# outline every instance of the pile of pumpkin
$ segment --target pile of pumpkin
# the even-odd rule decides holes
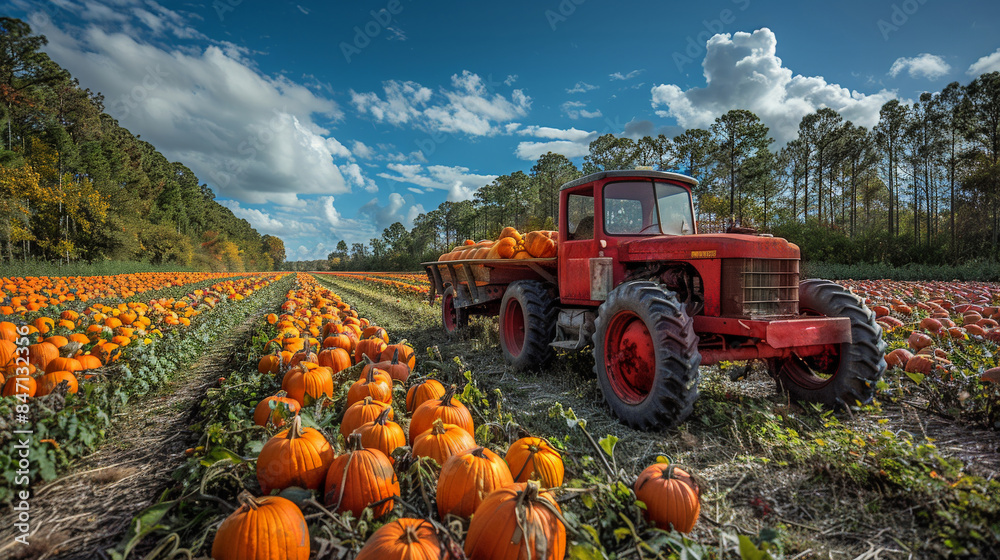
[[[330,509],[359,516],[368,507],[376,520],[390,514],[401,491],[396,471],[397,462],[428,461],[438,474],[436,493],[437,512],[442,521],[452,517],[470,521],[463,550],[472,559],[531,557],[561,559],[566,555],[566,527],[562,512],[551,490],[563,485],[564,467],[562,456],[541,437],[524,437],[509,445],[504,457],[476,442],[474,421],[468,408],[455,397],[456,386],[446,387],[433,377],[413,381],[406,392],[405,409],[410,421],[397,418],[392,401],[392,383],[406,383],[415,364],[414,350],[404,343],[388,345],[386,330],[368,323],[330,291],[309,285],[290,294],[284,314],[267,318],[279,328],[281,350],[264,356],[257,366],[261,374],[284,374],[283,393],[262,400],[253,411],[255,424],[288,427],[266,441],[257,459],[256,474],[263,498],[242,491],[239,508],[222,522],[213,541],[212,557],[218,560],[264,558],[265,549],[285,558],[309,558],[309,532],[301,509],[288,499],[270,493],[293,487],[316,490]],[[636,497],[646,503],[646,513],[658,527],[690,532],[700,511],[698,491],[690,475],[673,465],[657,464],[645,469],[635,484]],[[440,542],[441,524],[433,520],[403,517],[387,523],[372,534],[357,559],[450,558],[449,543]],[[327,404],[334,393],[333,379],[352,365],[365,364],[347,392],[346,407],[338,430],[347,444],[340,454],[320,430],[302,426],[299,409],[319,400]],[[311,338],[302,331],[325,335],[319,355],[311,353]],[[342,345],[347,339],[354,343],[350,349]],[[361,331],[360,339],[346,333]]]
[[[3,396],[22,395],[37,397],[48,395],[62,382],[67,382],[69,393],[77,393],[79,389],[78,375],[90,380],[91,371],[118,360],[124,348],[138,340],[148,344],[154,336],[162,335],[160,325],[189,325],[191,318],[215,306],[227,292],[249,294],[275,280],[277,275],[261,278],[222,281],[205,290],[197,290],[179,299],[159,299],[149,303],[129,302],[111,306],[100,304],[91,305],[81,313],[71,310],[63,310],[58,317],[39,317],[21,329],[26,335],[20,338],[17,326],[11,322],[0,322],[0,382]],[[17,363],[17,341],[22,338],[32,343],[27,346],[28,365]]]
[[[925,375],[935,372],[946,375],[953,369],[949,351],[943,347],[960,345],[967,341],[985,340],[1000,344],[1000,292],[995,285],[969,282],[846,281],[842,283],[864,299],[876,316],[876,321],[886,333],[901,331],[906,335],[907,348],[897,348],[885,355],[889,368],[902,368],[905,372]],[[981,380],[1000,384],[1000,368],[991,368],[981,374]]]
[[[128,298],[143,292],[194,283],[216,278],[233,277],[233,273],[137,273],[108,276],[71,277],[16,277],[0,278],[0,314],[8,315],[29,313],[51,306],[55,306],[78,301],[82,302],[102,298]]]
[[[558,242],[557,231],[542,230],[529,232],[523,235],[513,227],[505,227],[496,241],[484,240],[477,242],[469,239],[451,251],[440,256],[438,261],[448,261],[468,259],[513,259],[546,258],[556,257]]]

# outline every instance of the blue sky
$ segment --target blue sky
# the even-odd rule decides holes
[[[462,200],[498,175],[528,169],[547,150],[564,153],[579,165],[590,141],[606,132],[636,137],[706,126],[732,107],[755,110],[779,144],[793,138],[800,117],[819,108],[831,106],[859,125],[873,126],[880,106],[893,97],[908,101],[953,81],[968,82],[981,73],[1000,69],[1000,6],[994,1],[945,2],[937,0],[815,2],[811,1],[716,0],[707,2],[544,0],[495,3],[386,0],[363,2],[230,0],[180,1],[126,0],[9,0],[3,13],[25,19],[51,41],[45,51],[89,88],[105,93],[106,111],[173,160],[186,164],[215,191],[219,200],[262,232],[283,237],[289,260],[324,258],[339,241],[366,242],[396,220],[410,226],[414,217],[446,200]]]

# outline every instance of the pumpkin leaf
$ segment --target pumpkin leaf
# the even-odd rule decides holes
[[[916,384],[918,385],[922,382],[926,375],[916,372],[905,372],[908,377]]]
[[[739,535],[739,547],[740,555],[742,560],[771,560],[772,556],[766,550],[762,550],[757,547],[747,535]]]
[[[606,556],[592,545],[588,543],[583,543],[581,544],[575,544],[569,548],[567,557],[572,558],[577,558],[585,560],[603,560]]]
[[[613,457],[613,452],[617,442],[618,438],[612,435],[609,435],[599,441],[599,445],[605,452],[609,457]]]
[[[202,466],[207,467],[211,466],[220,461],[225,460],[229,460],[236,464],[241,464],[247,462],[243,457],[230,450],[220,446],[216,446],[209,451],[200,462]]]

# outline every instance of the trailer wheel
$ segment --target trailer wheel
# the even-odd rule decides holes
[[[631,281],[620,285],[609,293],[605,303],[601,305],[595,323],[594,345],[595,371],[602,392],[613,413],[626,424],[636,429],[649,430],[676,426],[688,417],[698,396],[699,366],[702,358],[697,348],[698,339],[693,330],[693,321],[674,294],[649,281]]]
[[[769,371],[782,389],[788,392],[792,399],[807,402],[818,402],[833,408],[844,408],[858,403],[865,404],[871,402],[878,382],[886,370],[885,353],[886,344],[882,339],[882,329],[875,321],[875,316],[860,298],[841,286],[826,280],[811,279],[799,283],[799,306],[802,313],[831,317],[848,317],[851,322],[852,343],[833,344],[825,355],[802,358],[795,355],[788,358],[768,360]]]
[[[442,313],[442,322],[444,329],[447,333],[452,334],[458,330],[467,326],[468,322],[468,315],[467,310],[456,308],[454,304],[455,296],[455,287],[449,286],[442,295],[442,301],[441,305]]]
[[[541,282],[530,280],[521,280],[510,283],[500,304],[500,341],[506,363],[518,369],[531,369],[545,364],[554,357],[554,349],[548,344],[554,340],[557,311],[554,302]]]

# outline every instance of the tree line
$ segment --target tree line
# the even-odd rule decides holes
[[[690,129],[673,138],[647,136],[637,140],[605,133],[590,144],[581,169],[565,156],[550,152],[540,157],[528,172],[516,171],[479,188],[470,201],[446,202],[416,218],[410,230],[397,222],[366,244],[340,242],[325,262],[303,263],[331,269],[414,269],[420,261],[432,260],[466,239],[493,239],[505,225],[525,230],[558,228],[558,189],[563,183],[593,172],[642,166],[685,173],[701,181],[693,192],[700,232],[720,232],[733,223],[788,238],[801,247],[803,259],[836,263],[881,263],[899,266],[908,263],[955,265],[973,260],[996,261],[1000,253],[1000,72],[980,75],[968,84],[951,83],[940,91],[923,93],[912,105],[893,99],[881,107],[877,124],[871,129],[853,123],[831,108],[823,108],[800,119],[796,138],[777,148],[767,126],[751,111],[736,108],[718,117],[708,129]]]
[[[155,264],[173,263],[205,270],[271,270],[286,259],[282,239],[260,234],[245,220],[237,218],[232,211],[216,202],[214,193],[184,165],[169,161],[149,143],[139,139],[104,112],[103,95],[80,87],[78,81],[39,50],[47,43],[44,36],[32,35],[29,25],[18,19],[0,18],[0,239],[0,263],[14,264],[35,258],[53,261],[147,261]]]

